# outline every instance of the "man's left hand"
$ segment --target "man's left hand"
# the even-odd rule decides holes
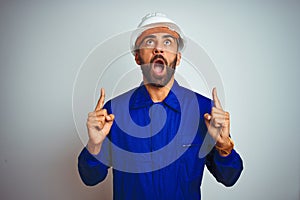
[[[212,93],[213,100],[214,104],[213,108],[212,106],[211,114],[207,113],[204,115],[205,121],[209,134],[213,137],[216,142],[216,148],[220,154],[222,156],[226,156],[230,154],[232,149],[233,149],[233,143],[229,136],[230,134],[230,117],[229,112],[224,111],[218,98],[216,88],[213,88]]]

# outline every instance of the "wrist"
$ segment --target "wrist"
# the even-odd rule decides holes
[[[234,143],[232,139],[229,137],[228,137],[225,142],[221,143],[217,143],[215,146],[216,149],[221,156],[225,157],[229,155],[234,147]]]
[[[101,144],[93,144],[93,143],[89,141],[87,145],[87,147],[86,147],[89,152],[90,153],[94,155],[100,154],[99,153],[101,149]]]

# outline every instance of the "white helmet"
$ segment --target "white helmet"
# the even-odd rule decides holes
[[[173,21],[171,19],[167,18],[165,14],[155,12],[157,13],[150,13],[143,17],[142,20],[135,31],[134,30],[131,36],[130,45],[131,53],[132,51],[133,55],[136,48],[136,41],[141,34],[145,31],[152,28],[159,27],[166,27],[175,32],[179,35],[178,44],[178,51],[180,52],[182,51],[185,44],[185,41],[184,36],[181,30],[177,24]]]

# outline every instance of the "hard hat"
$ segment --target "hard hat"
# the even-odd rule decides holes
[[[185,44],[184,36],[181,30],[177,24],[166,16],[165,14],[156,12],[157,13],[150,13],[143,17],[142,20],[135,31],[133,31],[131,36],[130,43],[131,53],[132,51],[133,55],[136,49],[136,42],[140,35],[146,30],[158,27],[165,27],[172,31],[176,32],[179,36],[178,41],[178,51],[180,52],[182,51]]]

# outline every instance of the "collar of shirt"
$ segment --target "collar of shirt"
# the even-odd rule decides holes
[[[130,103],[130,109],[136,109],[153,105],[154,103],[151,98],[145,86],[142,81],[140,86],[135,90],[131,98]],[[175,80],[173,85],[170,91],[167,96],[162,102],[164,104],[177,112],[181,112],[180,108],[180,104],[175,94],[173,93],[179,94],[178,92],[180,88],[180,87],[176,80]]]

